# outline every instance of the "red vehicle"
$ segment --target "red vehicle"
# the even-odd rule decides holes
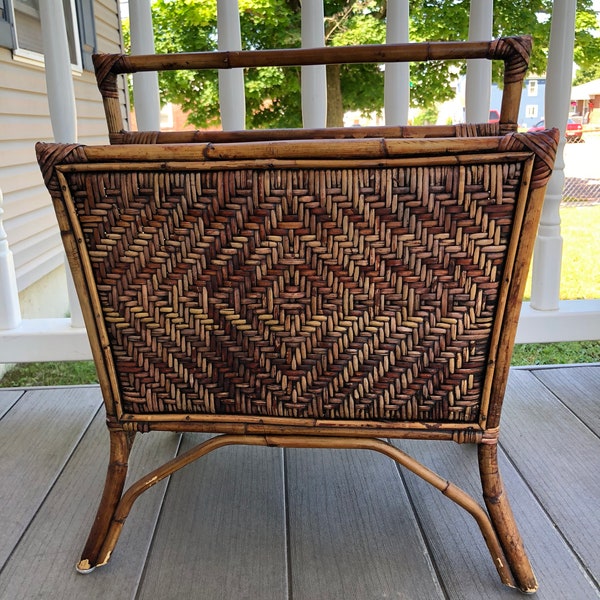
[[[491,123],[498,123],[500,119],[500,114],[498,110],[494,109],[490,109],[488,122]]]
[[[566,140],[572,142],[581,142],[583,133],[581,124],[574,121],[573,119],[569,118],[567,122],[566,131]],[[543,119],[527,130],[530,132],[539,131],[545,129],[545,123],[544,119]]]

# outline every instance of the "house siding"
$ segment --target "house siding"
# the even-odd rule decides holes
[[[0,47],[0,189],[3,193],[4,225],[14,258],[17,282],[23,306],[31,308],[23,312],[39,313],[38,307],[30,305],[28,288],[48,277],[64,279],[62,245],[49,195],[44,185],[36,159],[34,147],[37,141],[52,141],[53,137],[46,92],[46,84],[43,66],[13,57],[11,50]],[[79,141],[86,144],[109,143],[101,98],[92,72],[85,71],[73,74]],[[121,39],[118,0],[95,0],[94,7],[97,50],[101,52],[121,52]],[[51,308],[47,298],[41,298],[51,312],[64,313],[66,307]],[[66,291],[63,299],[57,304],[66,303]]]

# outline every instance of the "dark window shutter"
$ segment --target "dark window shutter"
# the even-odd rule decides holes
[[[83,67],[84,69],[93,71],[92,54],[96,52],[96,38],[94,14],[94,0],[76,0],[77,16],[81,46]]]
[[[11,14],[9,0],[0,0],[0,46],[11,48],[15,48],[15,41],[13,28],[11,20]]]

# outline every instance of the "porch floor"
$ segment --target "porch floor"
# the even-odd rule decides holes
[[[411,600],[468,600],[518,598],[520,594],[501,585],[474,520],[446,498],[385,457],[369,452],[230,447],[213,452],[145,493],[134,507],[109,565],[83,577],[73,570],[95,513],[105,473],[108,440],[97,386],[73,387],[0,390],[0,599],[5,600],[152,599],[361,600],[401,598]],[[554,600],[587,600],[600,597],[600,365],[511,370],[504,412],[501,455],[504,480],[540,586],[536,598]],[[475,494],[478,479],[473,447],[450,443],[402,442],[400,446],[442,475]],[[134,478],[191,445],[201,436],[164,433],[140,436],[131,462]]]

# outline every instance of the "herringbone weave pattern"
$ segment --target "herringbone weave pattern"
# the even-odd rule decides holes
[[[202,168],[161,173],[105,171],[68,175],[81,221],[120,378],[125,411],[139,413],[212,413],[348,419],[476,421],[487,360],[487,347],[521,170],[520,163],[452,166],[367,166],[363,168]]]

